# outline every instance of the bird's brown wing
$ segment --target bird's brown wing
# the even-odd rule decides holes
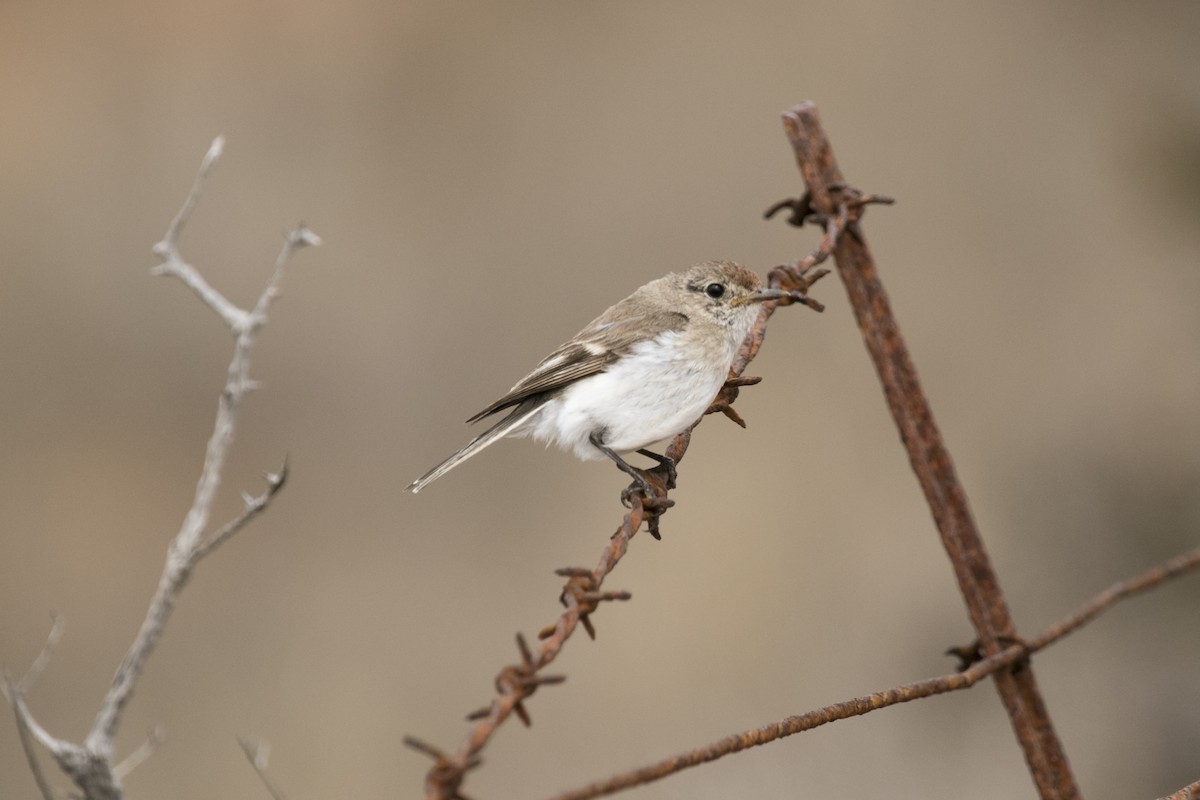
[[[638,342],[653,339],[665,332],[682,329],[689,319],[683,313],[651,309],[636,293],[611,308],[587,326],[575,337],[552,352],[528,375],[516,384],[508,393],[468,420],[472,423],[535,395],[554,391],[583,378],[606,370],[610,364],[629,352]]]

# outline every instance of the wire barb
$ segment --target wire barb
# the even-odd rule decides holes
[[[534,693],[539,686],[560,684],[566,680],[565,676],[537,674],[538,665],[522,634],[518,633],[516,639],[522,660],[520,664],[508,666],[502,669],[495,679],[495,686],[498,694],[512,696],[512,709],[527,728],[531,726],[531,718],[523,702]],[[467,716],[468,720],[484,719],[492,712],[491,706],[473,712]]]
[[[601,589],[602,582],[624,554],[630,540],[644,521],[652,538],[661,539],[659,521],[661,514],[675,504],[668,496],[669,473],[664,465],[643,472],[653,490],[654,497],[647,497],[636,482],[622,493],[622,501],[628,504],[629,511],[607,545],[599,567],[592,573],[575,567],[558,573],[569,579],[559,599],[567,609],[555,623],[546,626],[538,633],[541,643],[536,661],[539,669],[551,661],[577,626],[582,626],[591,638],[596,638],[591,616],[601,602],[629,599],[627,592],[606,592]],[[830,272],[816,266],[829,257],[842,234],[861,213],[861,207],[844,203],[837,217],[824,221],[825,233],[816,249],[805,259],[776,267],[768,273],[768,287],[789,292],[788,300],[761,302],[759,314],[733,362],[725,384],[705,414],[721,413],[744,428],[746,423],[732,407],[740,388],[758,383],[761,379],[742,375],[763,344],[767,322],[778,306],[798,304],[820,311],[825,306],[807,296],[808,289]],[[460,767],[484,747],[499,724],[516,710],[521,689],[509,689],[488,708],[471,715],[476,724],[458,754],[448,761]],[[452,800],[457,794],[462,778],[462,771],[439,772],[440,762],[426,777],[426,800]],[[674,438],[663,455],[674,464],[682,460],[690,444],[692,433],[703,417]]]
[[[486,710],[471,715],[475,724],[457,753],[450,756],[416,738],[405,739],[407,745],[434,758],[436,762],[425,777],[426,799],[431,800],[464,800],[460,790],[466,772],[480,763],[479,755],[499,726],[511,715],[521,716],[516,710],[517,704],[528,696],[528,687],[523,684],[553,662],[576,627],[591,625],[583,620],[596,610],[596,603],[629,598],[626,592],[602,593],[601,585],[628,550],[629,544],[648,514],[640,494],[632,496],[632,506],[613,535],[608,539],[595,570],[569,566],[555,572],[569,580],[559,597],[565,608],[556,622],[540,632],[537,648],[529,648],[523,637],[518,639],[524,671],[518,676],[501,670],[506,680],[497,679],[498,696]],[[559,681],[554,677],[533,686]]]
[[[806,101],[783,114],[784,127],[807,191],[793,209],[793,217],[825,219],[827,239],[832,237],[831,224],[850,235],[838,237],[835,245],[822,240],[819,250],[833,254],[865,345],[883,387],[883,392],[953,568],[973,626],[989,656],[1003,650],[1002,639],[1018,636],[1001,588],[968,505],[966,492],[957,476],[890,305],[881,278],[857,223],[870,203],[886,203],[891,199],[859,192],[846,184],[814,104]],[[1076,800],[1080,794],[1031,669],[998,673],[995,683],[1042,800]]]
[[[415,737],[406,735],[402,740],[404,745],[433,759],[435,763],[426,777],[427,796],[439,797],[448,800],[470,800],[459,792],[466,772],[479,766],[483,762],[475,755],[463,761],[447,755],[437,748]]]
[[[836,703],[759,727],[728,736],[704,746],[555,795],[551,800],[589,800],[659,780],[684,769],[713,761],[730,754],[816,728],[834,721],[862,715],[901,703],[970,688],[989,676],[1011,672],[1035,654],[1074,632],[1120,601],[1140,594],[1200,568],[1200,547],[1113,585],[1096,595],[1068,617],[1049,627],[1028,642],[1013,641],[997,653],[976,659],[968,666],[955,672]],[[1186,787],[1166,800],[1192,800],[1193,796],[1185,793],[1193,787]],[[973,658],[978,647],[972,645],[964,648],[953,648],[955,654],[962,650],[967,658]]]
[[[661,539],[659,516],[675,502],[667,496],[667,469],[661,465],[645,472],[655,491],[653,498],[647,498],[641,490],[632,486],[622,495],[631,507],[606,546],[597,570],[589,571],[579,568],[567,568],[557,573],[569,579],[559,598],[566,609],[557,621],[544,627],[539,633],[540,646],[535,660],[539,670],[552,661],[576,627],[581,626],[593,640],[596,633],[591,618],[601,602],[628,600],[631,596],[628,592],[607,592],[600,589],[603,581],[627,550],[630,541],[644,521],[652,538]],[[488,708],[473,712],[469,718],[476,723],[457,754],[435,764],[426,777],[426,800],[456,800],[464,774],[464,765],[477,756],[500,724],[511,714],[522,715],[516,709],[522,689],[509,687]],[[762,302],[759,315],[738,352],[722,390],[706,413],[722,413],[744,427],[745,423],[731,408],[740,388],[758,383],[760,378],[742,375],[761,347],[768,320],[781,302]],[[830,271],[814,267],[829,256],[844,226],[835,222],[828,224],[821,244],[807,259],[774,268],[768,275],[768,287],[796,293],[795,302],[813,305],[800,297]],[[690,444],[692,433],[703,418],[674,438],[663,455],[675,464],[682,460]]]

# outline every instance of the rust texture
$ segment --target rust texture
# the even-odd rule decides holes
[[[1162,798],[1159,800],[1196,800],[1200,799],[1200,781],[1197,781],[1184,787],[1168,796]]]
[[[770,270],[767,285],[791,293],[779,303],[766,303],[733,364],[727,382],[706,413],[721,413],[744,428],[744,422],[732,407],[740,388],[760,381],[742,375],[763,344],[767,323],[777,306],[800,303],[819,311],[824,307],[805,292],[829,271],[816,267],[832,255],[843,278],[863,336],[880,376],[886,397],[956,573],[979,641],[948,651],[962,658],[960,671],[841,702],[734,735],[684,753],[555,796],[552,800],[586,800],[657,780],[680,770],[829,723],[913,700],[968,688],[989,676],[994,678],[1042,798],[1079,798],[1071,772],[1040,697],[1029,664],[1030,656],[1079,629],[1116,603],[1200,568],[1200,547],[1109,587],[1072,614],[1028,641],[1020,640],[919,382],[858,224],[866,205],[893,202],[888,198],[863,194],[845,185],[812,103],[804,103],[784,115],[785,127],[809,191],[802,198],[780,202],[767,211],[768,217],[786,209],[794,226],[816,221],[824,227],[823,239],[808,257]],[[562,677],[541,675],[577,627],[596,637],[590,617],[604,601],[631,599],[627,592],[602,591],[601,586],[625,553],[643,522],[657,539],[660,516],[672,505],[666,468],[645,471],[655,495],[647,499],[635,485],[621,495],[631,509],[607,543],[596,569],[572,567],[556,571],[568,579],[559,598],[566,610],[540,632],[538,648],[532,650],[518,634],[519,663],[502,668],[495,681],[498,695],[489,706],[468,716],[476,722],[458,751],[450,755],[414,737],[405,737],[405,744],[435,760],[426,777],[426,800],[465,800],[460,791],[467,772],[481,764],[481,752],[500,725],[515,713],[527,726],[531,721],[523,702],[540,686],[562,682]],[[696,423],[673,440],[665,452],[678,463],[686,452]],[[1200,799],[1200,782],[1183,788],[1165,800]]]
[[[744,428],[744,422],[732,407],[740,388],[761,380],[742,375],[763,344],[768,321],[778,305],[802,304],[821,312],[824,307],[805,292],[829,271],[816,267],[833,255],[845,283],[861,330],[884,387],[886,397],[950,557],[979,639],[977,643],[948,651],[962,658],[961,671],[838,703],[731,736],[705,746],[556,796],[554,800],[586,800],[663,778],[679,770],[836,721],[913,700],[968,688],[990,676],[994,677],[1042,798],[1066,799],[1080,797],[1029,668],[1030,656],[1082,627],[1116,603],[1200,568],[1200,547],[1108,588],[1074,613],[1027,642],[1019,638],[920,385],[858,225],[866,205],[892,202],[889,198],[862,194],[844,184],[812,103],[802,103],[783,116],[808,191],[802,198],[780,202],[767,211],[768,217],[787,209],[794,226],[816,221],[825,228],[820,243],[808,257],[771,269],[767,285],[791,293],[783,302],[766,303],[733,364],[727,382],[706,413],[721,413]],[[467,773],[481,763],[481,752],[501,724],[515,713],[526,725],[532,723],[524,702],[541,686],[562,682],[562,677],[542,675],[578,626],[595,638],[591,615],[606,601],[631,599],[627,592],[602,591],[602,583],[621,560],[642,523],[658,539],[659,518],[674,502],[667,497],[671,482],[664,466],[644,472],[655,493],[646,498],[636,484],[621,495],[631,510],[607,542],[595,569],[568,567],[556,572],[567,579],[559,599],[566,609],[539,633],[539,645],[533,650],[518,633],[519,663],[502,668],[495,681],[497,695],[489,706],[467,716],[475,723],[459,750],[451,755],[410,736],[404,744],[434,759],[425,784],[427,800],[466,800],[460,791]],[[665,454],[678,463],[685,454],[698,421],[672,441]],[[1166,800],[1200,799],[1199,783],[1183,788]]]
[[[460,789],[467,772],[481,764],[481,752],[500,725],[514,713],[527,725],[532,722],[523,702],[541,685],[562,682],[561,676],[540,676],[539,671],[553,661],[577,626],[582,625],[594,636],[589,616],[603,600],[629,599],[628,593],[599,593],[599,587],[626,552],[630,541],[648,515],[640,494],[632,494],[632,507],[606,545],[595,569],[570,568],[558,572],[570,576],[561,596],[565,610],[554,624],[542,631],[537,649],[532,651],[520,634],[516,639],[522,662],[502,668],[495,681],[498,695],[489,706],[468,716],[475,724],[460,749],[451,756],[413,737],[405,737],[406,745],[433,758],[435,763],[426,776],[425,791],[427,800],[462,800]]]
[[[1047,628],[1027,643],[1011,643],[994,655],[975,659],[960,671],[837,703],[723,738],[704,746],[555,795],[551,800],[589,800],[661,779],[683,769],[712,761],[727,755],[816,728],[833,721],[849,718],[910,701],[970,688],[985,678],[1026,663],[1030,656],[1071,634],[1120,601],[1142,593],[1200,568],[1200,547],[1112,585],[1095,596],[1069,616]],[[1200,800],[1200,782],[1196,782],[1161,800]]]
[[[888,404],[951,561],[984,656],[996,655],[1018,637],[1001,589],[968,506],[968,502],[925,397],[868,247],[855,221],[850,222],[849,235],[842,236],[832,252],[868,350],[878,372]],[[1067,800],[1081,796],[1029,665],[1019,665],[1012,670],[996,673],[995,682],[1042,800]],[[808,191],[807,204],[817,215],[832,216],[857,194],[846,185],[813,103],[805,102],[784,113],[784,125]]]
[[[527,726],[532,722],[524,702],[539,686],[561,682],[563,678],[539,675],[556,657],[577,626],[582,626],[590,637],[596,638],[591,616],[602,602],[631,599],[628,592],[601,591],[602,583],[626,553],[630,541],[644,522],[650,535],[660,539],[659,522],[661,515],[675,503],[668,496],[669,477],[665,466],[643,471],[655,490],[653,498],[646,498],[634,483],[623,495],[632,506],[615,533],[609,538],[596,568],[567,567],[556,572],[568,579],[559,598],[565,609],[555,622],[540,630],[537,650],[531,650],[521,636],[516,637],[522,662],[504,667],[494,680],[498,695],[489,706],[467,715],[475,723],[459,751],[450,755],[415,737],[405,737],[405,745],[435,760],[424,781],[427,800],[464,800],[460,790],[467,772],[481,764],[481,752],[500,725],[515,713]],[[705,414],[721,413],[744,428],[745,423],[732,407],[741,387],[759,383],[758,377],[743,377],[744,371],[759,351],[764,339],[768,320],[780,305],[802,304],[820,312],[824,307],[805,292],[829,272],[815,267],[829,257],[849,218],[845,215],[825,221],[825,234],[816,249],[805,258],[770,270],[768,286],[789,292],[789,298],[761,304],[760,314],[738,353],[725,384]],[[665,454],[678,464],[684,457],[699,421],[673,439]]]

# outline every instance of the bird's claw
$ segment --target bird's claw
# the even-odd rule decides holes
[[[667,489],[674,487],[674,469],[669,469],[665,462],[661,467],[648,471],[637,470],[639,473],[631,484],[621,492],[621,502],[627,508],[633,508],[633,497],[638,496],[650,535],[657,540],[662,540],[659,528],[659,517],[668,509],[675,505],[675,501],[666,496]],[[655,473],[667,473],[669,482],[661,482],[661,492],[655,484],[659,484],[659,478]]]
[[[664,488],[668,491],[676,488],[677,470],[675,461],[668,456],[658,454],[644,448],[637,450],[638,453],[654,460],[658,463],[658,467],[648,470],[639,470],[644,476],[657,474],[662,476]],[[647,497],[652,496],[647,493]]]
[[[660,466],[653,471],[657,472],[661,469],[665,474],[665,479],[664,483],[665,487],[668,491],[676,488],[677,470],[674,460],[666,459]]]
[[[620,498],[623,505],[627,508],[633,508],[632,499],[634,494],[640,493],[643,499],[643,507],[647,507],[652,502],[651,498],[657,498],[659,495],[649,478],[643,474],[634,475],[634,480],[621,493]]]

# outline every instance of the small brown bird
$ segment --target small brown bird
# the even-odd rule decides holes
[[[505,417],[406,488],[414,493],[504,436],[529,437],[558,446],[587,461],[607,457],[638,482],[648,497],[653,493],[647,481],[618,454],[636,451],[674,469],[672,461],[644,448],[684,431],[703,414],[722,386],[736,354],[758,314],[758,303],[786,298],[787,292],[762,288],[758,276],[744,267],[728,261],[709,261],[647,283],[600,315],[569,341],[557,348],[506,394],[467,421],[471,423],[512,407]]]

